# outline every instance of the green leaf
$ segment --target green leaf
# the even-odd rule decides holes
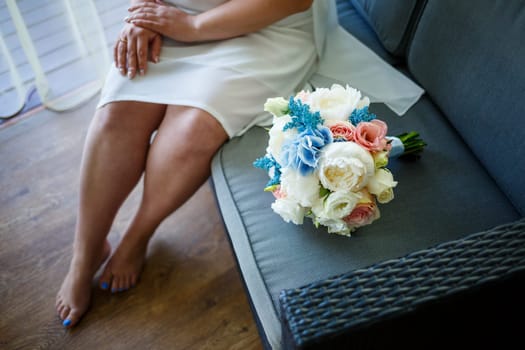
[[[320,199],[321,198],[323,198],[327,196],[331,193],[331,191],[327,189],[322,186],[321,185],[319,192]]]

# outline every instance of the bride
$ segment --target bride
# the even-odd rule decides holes
[[[211,159],[221,145],[229,139],[241,135],[253,125],[271,123],[271,116],[261,108],[268,97],[288,96],[303,88],[306,82],[316,78],[338,78],[340,83],[352,85],[376,101],[382,101],[400,114],[418,99],[423,91],[387,65],[337,25],[334,0],[173,0],[167,3],[156,0],[131,0],[131,5],[114,48],[114,65],[110,70],[86,138],[81,167],[80,196],[72,258],[69,270],[56,297],[56,311],[65,327],[73,327],[88,310],[91,296],[91,283],[96,271],[105,263],[97,285],[115,294],[133,288],[139,280],[149,241],[161,222],[184,203],[209,177]],[[143,197],[119,245],[112,251],[106,238],[119,208],[144,174]],[[369,62],[366,72],[372,75],[362,76],[359,66],[353,62]],[[331,53],[349,53],[342,58]]]

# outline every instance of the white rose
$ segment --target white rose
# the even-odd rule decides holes
[[[383,168],[387,166],[388,164],[389,152],[387,151],[381,151],[379,152],[375,152],[373,155],[373,157],[375,164],[376,169]]]
[[[367,185],[370,179],[375,173],[375,169],[374,160],[370,153],[354,142],[336,142],[328,145],[323,148],[319,161],[318,171],[318,175],[323,186],[332,191],[348,191],[357,192]]]
[[[350,236],[351,228],[341,219],[316,218],[316,223],[321,225],[327,227],[329,233],[334,233],[347,236]]]
[[[334,221],[326,224],[325,226],[328,228],[328,232],[330,233],[334,233],[346,236],[351,236],[351,229],[344,221],[340,220],[336,221]]]
[[[361,193],[348,191],[338,191],[330,193],[326,199],[316,204],[312,209],[313,214],[321,220],[319,221],[334,220],[341,220],[350,214],[362,197]]]
[[[314,174],[303,176],[297,171],[290,168],[286,168],[282,170],[281,179],[281,190],[286,194],[287,198],[295,201],[304,207],[311,207],[320,201],[319,195],[320,187],[319,178]]]
[[[271,206],[275,213],[279,214],[285,222],[289,223],[290,221],[297,225],[302,225],[305,213],[305,209],[302,207],[295,201],[288,198],[278,198]]]
[[[289,101],[281,97],[276,97],[278,98],[268,98],[264,105],[264,111],[268,112],[272,114],[276,117],[280,117],[288,113],[289,107]]]
[[[283,129],[286,124],[291,121],[291,117],[288,115],[286,115],[278,118],[274,118],[273,125],[269,132],[269,140],[268,144],[267,153],[271,154],[278,163],[282,165],[280,158],[282,147],[285,140],[293,138],[297,135],[297,129],[289,129],[283,132]]]
[[[377,170],[374,176],[369,180],[368,187],[369,192],[375,195],[379,203],[387,203],[391,201],[394,197],[393,189],[398,183],[394,181],[392,173],[386,169],[382,168]]]
[[[312,111],[319,111],[322,117],[326,119],[343,120],[348,120],[348,118],[361,100],[361,92],[347,85],[345,89],[340,85],[334,84],[331,89],[324,88],[320,88],[311,93],[310,98],[310,107]]]

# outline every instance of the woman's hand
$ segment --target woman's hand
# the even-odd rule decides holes
[[[114,47],[114,62],[122,75],[126,75],[132,80],[137,74],[144,75],[146,72],[148,59],[153,62],[158,62],[162,41],[161,35],[150,30],[138,27],[131,24],[125,24]]]
[[[229,0],[218,6],[196,15],[190,15],[170,5],[165,5],[161,0],[154,0],[154,2],[144,2],[135,4],[129,8],[130,14],[125,20],[129,23],[148,29],[182,42],[197,42],[228,39],[255,32],[293,14],[308,10],[314,0]]]
[[[188,14],[172,6],[166,5],[160,0],[155,2],[145,2],[132,6],[127,10],[131,13],[125,19],[125,21],[132,24],[161,34],[165,36],[181,42],[190,42],[195,40],[195,30],[193,20],[194,16]]]

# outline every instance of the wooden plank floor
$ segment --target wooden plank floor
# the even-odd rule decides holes
[[[205,184],[187,203],[162,224],[150,244],[147,263],[141,281],[137,287],[121,295],[114,295],[95,289],[91,310],[73,331],[65,331],[54,313],[55,296],[69,265],[78,196],[79,165],[85,132],[96,103],[95,99],[72,112],[58,114],[42,110],[11,125],[0,128],[0,349],[260,349],[261,345],[209,183]],[[132,194],[119,213],[109,237],[113,245],[117,242],[133,212],[140,194],[139,188]]]

